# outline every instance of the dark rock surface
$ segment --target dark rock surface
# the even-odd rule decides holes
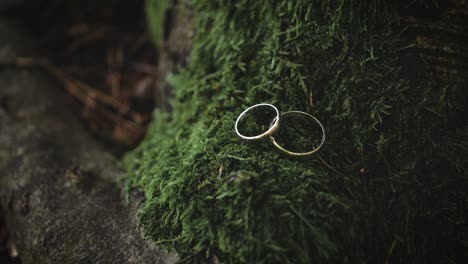
[[[37,69],[23,69],[1,66],[0,71],[0,202],[5,214],[6,225],[16,246],[23,263],[172,263],[175,259],[175,255],[159,250],[155,244],[143,239],[143,235],[136,222],[134,215],[139,200],[136,196],[130,198],[130,204],[126,205],[116,180],[121,174],[113,157],[107,153],[88,135],[70,109],[71,103],[55,82],[51,81],[45,73]],[[34,53],[34,42],[24,35],[18,23],[1,19],[0,24],[0,60],[4,61],[19,56],[29,56]]]

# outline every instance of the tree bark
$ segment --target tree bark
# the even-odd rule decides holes
[[[116,180],[122,175],[113,157],[107,153],[88,135],[75,115],[70,110],[71,103],[60,88],[43,73],[37,70],[8,68],[2,67],[0,73],[0,202],[5,214],[5,221],[11,237],[16,245],[23,263],[171,263],[175,261],[175,255],[161,250],[153,243],[145,239],[135,219],[135,211],[141,199],[134,195],[130,196],[130,202],[126,206]],[[34,53],[34,43],[23,34],[18,23],[0,19],[0,60],[4,61],[19,56],[29,56]]]
[[[416,11],[412,10],[401,16],[401,23],[408,28],[406,35],[410,43],[415,43],[411,52],[422,58],[430,68],[434,81],[446,84],[450,89],[451,99],[460,113],[466,113],[468,110],[468,62],[468,2],[461,0],[451,0],[440,3],[443,5],[438,9],[431,9],[425,10],[422,8]]]

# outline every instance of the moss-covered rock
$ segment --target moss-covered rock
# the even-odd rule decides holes
[[[157,112],[145,142],[125,158],[124,164],[129,173],[129,186],[144,189],[147,201],[139,216],[149,237],[178,252],[182,262],[203,263],[208,259],[225,263],[341,263],[399,261],[419,262],[439,260],[456,261],[467,249],[466,207],[468,200],[467,167],[468,129],[466,121],[458,119],[447,84],[437,82],[406,41],[398,21],[399,6],[386,1],[322,1],[302,0],[288,1],[246,0],[235,1],[193,0],[191,5],[197,13],[197,32],[193,45],[190,65],[179,74],[167,77],[175,92],[172,114]],[[234,132],[234,120],[246,107],[261,102],[273,103],[281,110],[300,110],[312,113],[322,121],[327,133],[327,141],[319,154],[305,159],[291,158],[275,151],[268,142],[252,143],[241,141]]]

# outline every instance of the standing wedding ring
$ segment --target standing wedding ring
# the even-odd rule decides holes
[[[318,119],[312,115],[308,113],[300,111],[288,111],[280,114],[279,110],[273,105],[265,103],[261,103],[252,106],[243,111],[238,117],[235,123],[235,130],[238,136],[246,140],[258,140],[264,138],[268,136],[275,147],[287,154],[294,156],[305,156],[313,154],[321,148],[325,141],[326,136],[324,127]],[[297,152],[291,151],[280,145],[277,141],[274,136],[275,132],[277,132],[280,127],[280,119],[289,115],[300,115],[310,119],[317,123],[321,127],[322,136],[321,140],[317,147],[316,147],[311,150],[303,152]],[[273,109],[276,115],[272,120],[269,127],[266,131],[262,131],[259,135],[248,136],[241,133],[238,128],[240,120],[245,117],[248,113],[254,109],[260,107],[268,107]]]
[[[263,138],[272,134],[278,130],[279,126],[279,119],[280,115],[279,111],[276,107],[271,104],[264,103],[260,103],[252,106],[243,111],[238,117],[235,123],[235,130],[238,136],[244,139],[249,140],[255,140]],[[275,111],[276,115],[271,124],[269,129],[266,131],[258,135],[252,136],[246,136],[239,132],[238,125],[241,119],[245,117],[247,113],[256,108],[263,107],[261,106],[266,106],[271,108]]]

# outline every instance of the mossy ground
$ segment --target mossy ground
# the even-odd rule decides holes
[[[468,233],[466,225],[468,128],[466,124],[452,118],[454,109],[446,86],[432,81],[429,70],[421,62],[416,71],[405,66],[409,60],[415,60],[396,22],[398,8],[385,1],[284,1],[248,0],[232,1],[194,0],[189,3],[197,12],[197,33],[193,46],[190,65],[179,74],[167,77],[176,93],[171,114],[156,112],[153,124],[144,142],[125,158],[124,164],[129,173],[128,186],[143,189],[147,199],[139,217],[149,236],[163,246],[177,250],[182,262],[194,263],[217,259],[224,263],[383,263],[391,253],[391,260],[397,262],[457,261],[466,250]],[[232,129],[236,118],[246,107],[261,102],[273,103],[281,110],[300,110],[310,112],[320,119],[326,128],[327,140],[319,154],[302,159],[288,157],[274,150],[268,142],[251,143],[240,140]]]

